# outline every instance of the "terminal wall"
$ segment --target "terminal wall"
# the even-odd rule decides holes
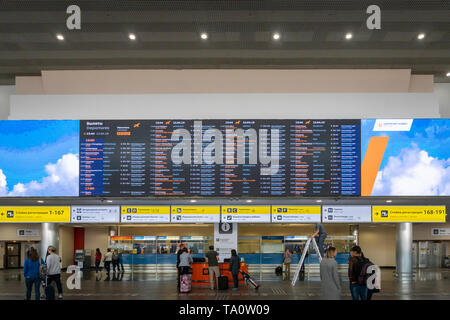
[[[74,264],[74,232],[72,227],[64,226],[60,226],[59,231],[59,254],[62,260],[62,268],[66,268],[68,266]]]
[[[380,225],[368,224],[360,225],[359,234],[359,244],[365,256],[367,256],[374,263],[382,267],[395,267],[396,263],[396,224],[384,224]]]

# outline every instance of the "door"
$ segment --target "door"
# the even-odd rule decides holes
[[[7,269],[20,268],[21,266],[21,247],[20,243],[6,243],[6,245],[5,250],[6,248],[5,257],[6,267]]]

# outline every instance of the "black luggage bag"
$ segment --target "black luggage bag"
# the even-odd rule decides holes
[[[227,290],[228,288],[228,277],[224,276],[219,276],[218,279],[218,290]]]

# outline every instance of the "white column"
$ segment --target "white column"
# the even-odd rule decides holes
[[[59,249],[59,226],[55,223],[41,223],[41,247],[40,256],[44,259],[45,259],[48,247],[51,245],[55,247],[58,251]]]
[[[396,271],[397,275],[400,280],[411,280],[413,275],[412,270],[412,245],[413,241],[412,223],[399,223],[397,226],[396,249]]]

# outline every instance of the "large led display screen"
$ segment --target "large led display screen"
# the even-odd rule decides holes
[[[366,119],[361,121],[362,149],[361,184],[361,196],[450,196],[450,119]]]
[[[356,196],[360,195],[360,120],[89,120],[80,122],[80,196],[166,197],[205,196],[340,196],[345,195]]]
[[[79,121],[69,120],[50,121],[46,120],[28,120],[18,121],[6,120],[0,122],[0,197],[79,197]]]

